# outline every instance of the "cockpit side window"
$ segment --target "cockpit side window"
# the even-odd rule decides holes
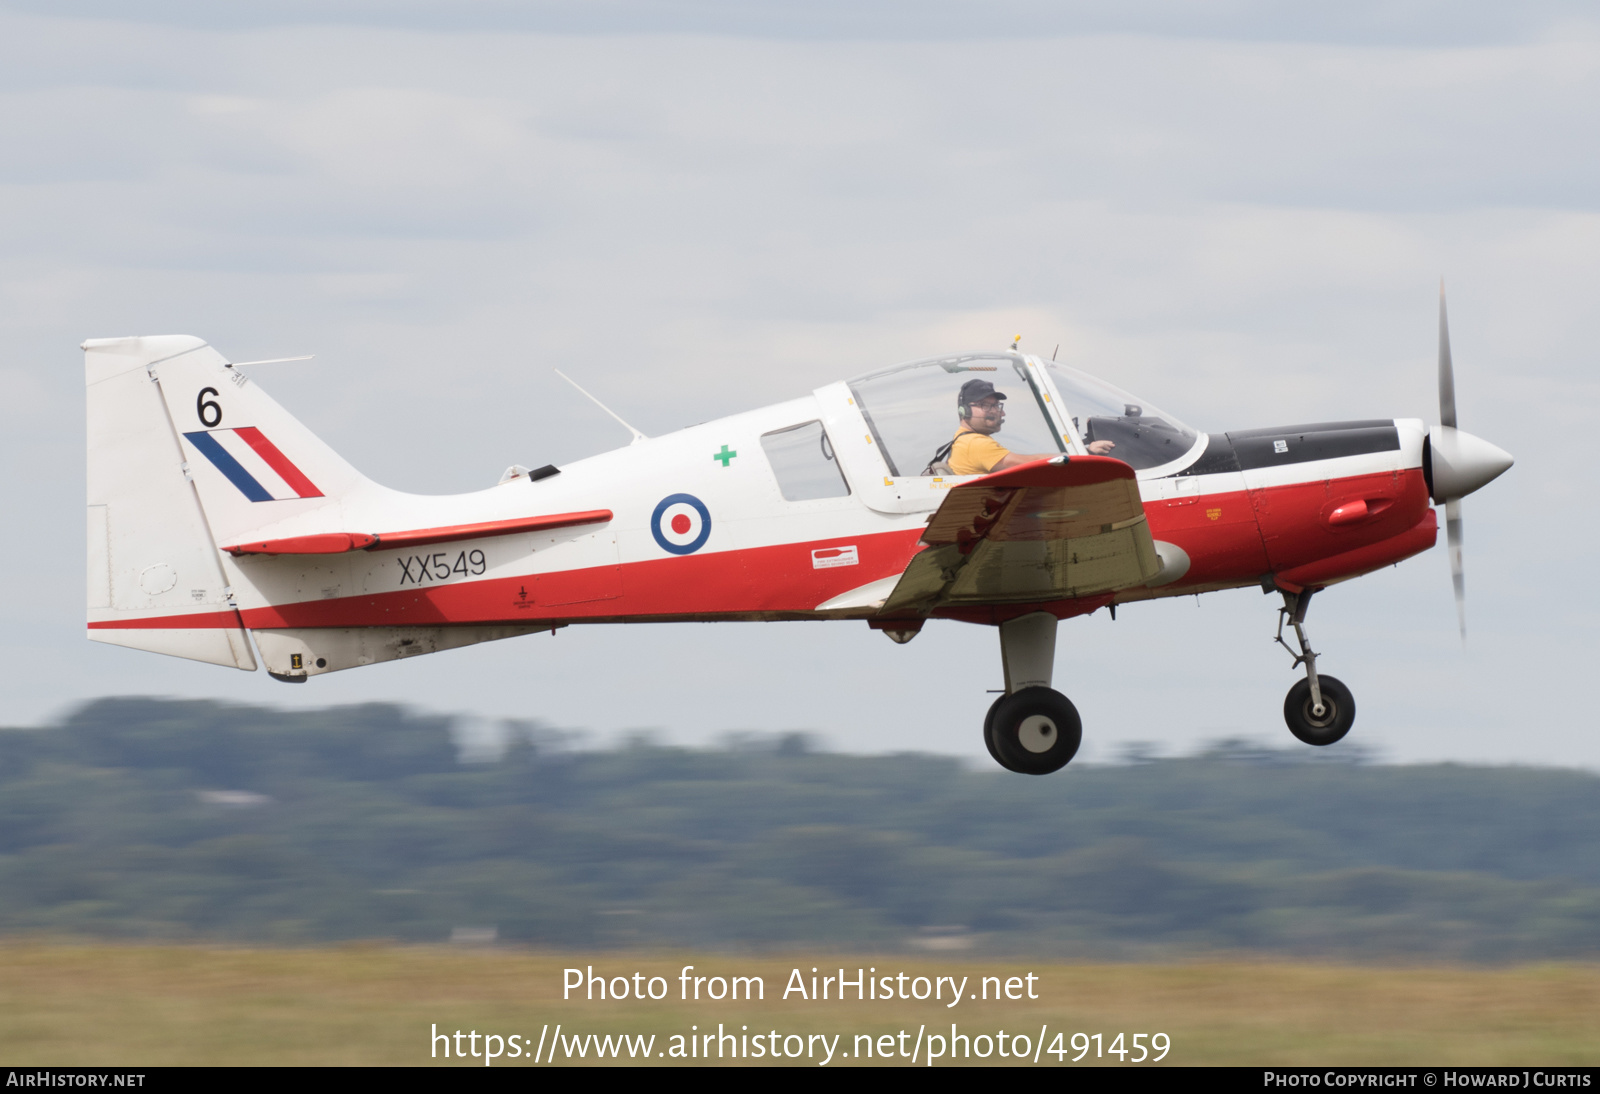
[[[765,434],[761,438],[762,448],[773,471],[783,497],[790,502],[848,496],[850,489],[836,460],[825,430],[819,421],[812,421]]]

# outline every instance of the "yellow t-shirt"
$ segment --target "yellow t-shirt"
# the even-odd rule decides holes
[[[989,473],[1010,451],[987,435],[976,433],[964,425],[956,434],[948,460],[953,475],[973,475]]]

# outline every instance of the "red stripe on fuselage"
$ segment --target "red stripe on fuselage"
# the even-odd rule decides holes
[[[231,609],[226,611],[136,618],[92,621],[87,623],[88,629],[230,629],[241,626],[238,613]]]
[[[901,531],[650,560],[625,564],[449,584],[362,596],[268,606],[242,611],[247,625],[253,628],[444,625],[474,623],[515,623],[523,620],[714,617],[753,613],[808,614],[821,603],[872,582],[900,574],[918,548],[919,528]],[[855,545],[861,562],[857,566],[814,568],[811,553],[814,548]]]
[[[460,582],[353,597],[282,604],[243,610],[244,625],[252,628],[452,625],[598,619],[711,619],[753,615],[804,616],[817,605],[863,585],[900,574],[918,549],[919,528],[898,531],[657,559],[558,572]],[[1403,558],[1426,547],[1419,524],[1430,510],[1419,469],[1145,503],[1152,536],[1184,548],[1192,563],[1183,579],[1159,590],[1158,596],[1180,595],[1188,588],[1253,584],[1262,574],[1350,556],[1353,574],[1370,570],[1363,548],[1405,535]],[[181,616],[90,625],[123,627],[235,626],[233,613],[215,613],[216,622],[195,623],[210,616]],[[1355,525],[1332,525],[1324,517],[1357,498],[1387,500],[1380,511]],[[855,545],[861,561],[858,566],[815,568],[811,553]],[[1100,606],[1106,596],[1046,605],[1064,617]],[[984,609],[934,613],[978,620]],[[1348,575],[1315,571],[1320,582]]]

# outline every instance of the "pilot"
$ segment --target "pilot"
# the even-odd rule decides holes
[[[952,475],[977,475],[1002,470],[1036,460],[1054,457],[1061,453],[1024,455],[1011,452],[991,437],[1003,428],[1005,394],[996,391],[992,382],[973,378],[962,385],[958,397],[958,414],[963,422],[952,440],[946,461]],[[1108,454],[1115,444],[1108,440],[1097,440],[1087,446],[1090,453],[1100,455]]]

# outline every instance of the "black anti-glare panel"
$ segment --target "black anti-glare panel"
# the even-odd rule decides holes
[[[1240,464],[1227,434],[1208,434],[1206,447],[1201,456],[1195,463],[1177,473],[1174,477],[1180,477],[1237,472],[1241,470]]]
[[[1227,435],[1241,469],[1252,469],[1388,451],[1400,450],[1400,441],[1393,421],[1342,422],[1231,432]]]
[[[1290,425],[1257,429],[1229,431],[1226,435],[1233,441],[1263,437],[1275,439],[1284,438],[1290,435],[1393,427],[1394,423],[1392,419],[1373,419]]]

